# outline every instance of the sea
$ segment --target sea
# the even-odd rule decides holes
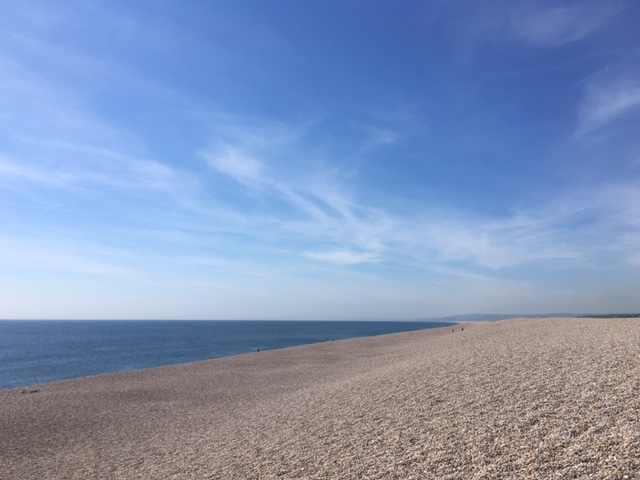
[[[338,340],[450,326],[455,324],[450,322],[396,321],[133,321],[63,321],[53,320],[33,321],[18,321],[0,320],[0,390],[97,375],[173,365],[242,354]]]

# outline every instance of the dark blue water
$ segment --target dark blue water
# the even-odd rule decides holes
[[[448,326],[453,323],[429,322],[389,322],[267,321],[0,321],[0,390],[68,379],[177,364],[254,352],[336,340]]]

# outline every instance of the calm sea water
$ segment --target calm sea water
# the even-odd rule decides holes
[[[453,324],[438,322],[367,322],[291,321],[0,321],[0,390],[68,379],[177,364],[254,352],[336,340],[448,326]]]

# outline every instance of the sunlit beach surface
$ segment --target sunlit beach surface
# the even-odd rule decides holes
[[[490,323],[469,323],[452,327],[312,345],[163,368],[107,375],[0,392],[0,479],[371,479],[640,478],[640,321],[636,319],[573,319],[519,319]]]

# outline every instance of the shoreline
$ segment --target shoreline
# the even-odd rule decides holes
[[[447,327],[314,344],[165,367],[41,384],[34,393],[20,393],[21,388],[0,391],[0,478],[201,478],[222,479],[247,478],[499,478],[531,476],[541,478],[560,473],[562,477],[637,478],[640,461],[640,342],[640,322],[633,319],[519,319],[490,322],[471,322]]]
[[[302,327],[301,336],[295,333],[301,321],[194,321],[198,323],[211,323],[215,327],[206,330],[197,338],[191,338],[194,334],[187,334],[182,344],[191,347],[173,348],[172,343],[176,337],[170,336],[166,332],[150,345],[145,344],[142,355],[138,350],[138,345],[129,341],[123,345],[102,330],[96,334],[106,336],[100,343],[87,344],[87,353],[96,348],[112,352],[108,355],[99,354],[98,362],[94,356],[77,354],[67,357],[66,351],[55,345],[44,345],[44,351],[38,343],[22,344],[18,342],[18,349],[42,351],[41,358],[49,356],[50,360],[47,364],[36,358],[15,358],[17,366],[26,361],[33,365],[23,371],[19,380],[10,369],[0,383],[0,391],[15,389],[26,389],[46,384],[111,374],[181,365],[241,355],[348,339],[399,333],[413,329],[430,329],[456,325],[451,322],[427,321],[362,321],[363,324],[401,325],[397,330],[393,327],[372,327],[356,332],[349,325],[361,323],[352,321],[337,322],[338,327],[328,327],[326,333]],[[41,325],[77,323],[86,324],[109,324],[120,321],[47,320],[36,322]],[[242,329],[246,338],[238,337],[238,333],[225,330],[219,334],[216,326],[230,324],[237,325],[250,324],[249,331]],[[121,321],[130,324],[148,323],[152,324],[165,323],[183,326],[194,322],[166,320],[136,321]],[[273,326],[262,330],[262,325],[279,325],[289,323],[295,324],[291,327],[294,333],[273,331]],[[150,334],[136,329],[130,332],[126,328],[123,333],[132,339]],[[50,368],[51,364],[68,364],[54,373]],[[304,325],[328,324],[326,321],[304,321]],[[165,341],[174,350],[165,356]],[[10,322],[30,326],[31,321],[12,321]],[[225,336],[231,336],[231,348],[224,342]],[[48,372],[43,375],[35,368],[39,365]],[[84,328],[80,334],[95,334]],[[185,330],[178,330],[174,335],[184,335]],[[9,330],[9,338],[16,333]],[[73,345],[74,350],[79,351],[78,345]],[[67,330],[67,335],[75,333],[71,330]],[[100,359],[104,362],[99,369]],[[4,332],[0,328],[0,338]],[[164,352],[159,355],[151,352]],[[9,343],[9,347],[17,348]],[[119,360],[127,357],[126,361]]]
[[[474,321],[450,324],[446,326],[428,328],[416,330],[371,335],[360,337],[321,341],[313,343],[261,350],[198,360],[152,367],[148,367],[89,375],[81,377],[63,379],[20,386],[0,389],[0,393],[17,390],[21,393],[29,393],[30,390],[39,389],[48,385],[53,385],[62,383],[80,381],[107,376],[116,376],[131,373],[150,371],[175,367],[180,367],[193,365],[205,362],[219,361],[239,357],[256,355],[262,353],[275,352],[292,349],[311,347],[318,345],[329,344],[354,340],[358,340],[404,334],[416,332],[435,331],[443,329],[450,329],[475,323]],[[486,323],[485,320],[477,323]]]

